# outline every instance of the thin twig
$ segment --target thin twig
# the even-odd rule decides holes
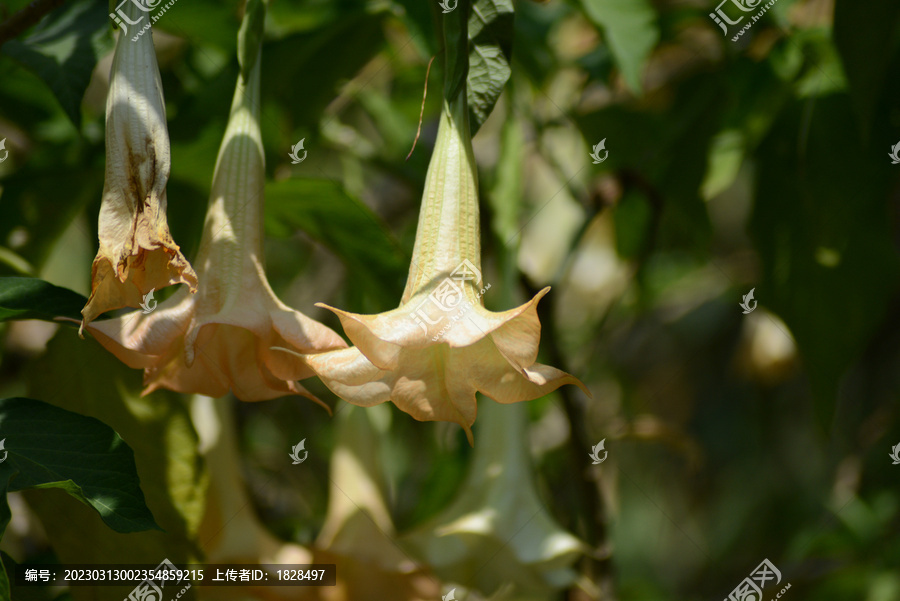
[[[423,95],[423,99],[420,112],[420,119],[419,117],[417,132],[410,152],[406,158],[406,161],[408,161],[414,150],[420,134],[427,94],[427,84],[431,66],[437,55],[434,55],[430,60],[427,67],[426,76]]]

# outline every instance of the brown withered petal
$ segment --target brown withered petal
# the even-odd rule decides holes
[[[104,312],[127,306],[138,307],[148,292],[181,282],[196,290],[198,277],[171,237],[166,218],[166,186],[170,171],[170,151],[162,89],[152,38],[149,33],[133,41],[125,35],[119,35],[112,66],[106,113],[106,163],[104,187],[99,218],[99,250],[92,264],[91,296],[83,310],[82,328]],[[132,3],[127,3],[126,10],[137,11]]]
[[[314,375],[300,359],[270,348],[285,347],[299,353],[314,353],[347,347],[342,338],[329,328],[282,303],[270,288],[263,265],[262,224],[264,185],[264,157],[259,126],[259,57],[246,82],[239,78],[226,131],[218,157],[203,235],[196,263],[201,285],[195,295],[182,288],[148,314],[137,311],[115,319],[93,322],[88,328],[103,346],[131,367],[145,369],[145,393],[160,388],[219,397],[231,390],[242,401],[260,401],[295,393],[319,400],[292,380]]]

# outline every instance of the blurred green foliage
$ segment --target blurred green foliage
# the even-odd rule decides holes
[[[554,286],[542,303],[542,360],[574,373],[593,390],[593,401],[566,389],[529,404],[530,451],[538,472],[537,491],[555,519],[594,548],[579,564],[582,594],[639,601],[723,598],[766,557],[792,585],[784,599],[900,601],[900,492],[888,452],[900,439],[900,169],[886,154],[900,138],[900,7],[895,0],[780,0],[735,43],[709,17],[717,3],[667,0],[517,0],[511,25],[506,2],[484,2],[498,10],[499,31],[482,66],[470,62],[469,77],[511,72],[492,116],[473,118],[481,187],[486,281],[497,283],[485,299],[489,309],[507,309],[537,287]],[[267,161],[266,215],[268,276],[282,300],[338,329],[335,318],[312,307],[317,300],[364,313],[392,309],[399,302],[440,102],[441,60],[435,60],[418,147],[405,162],[416,133],[428,60],[441,49],[438,3],[418,0],[270,0],[262,56],[262,129]],[[113,28],[106,3],[82,0],[65,4],[38,26],[0,47],[0,134],[10,154],[0,166],[0,277],[33,276],[83,295],[88,294],[104,165],[104,103]],[[65,327],[50,344],[26,324],[1,325],[0,397],[25,394],[105,420],[132,446],[150,507],[175,539],[147,533],[135,553],[150,563],[172,539],[183,557],[191,556],[203,469],[194,465],[193,433],[178,395],[154,393],[152,404],[136,400],[141,378]],[[190,260],[197,247],[215,159],[238,66],[236,43],[243,7],[239,0],[179,0],[154,27],[172,141],[172,173],[168,188],[170,229]],[[312,403],[290,398],[238,408],[248,486],[262,521],[281,537],[309,545],[324,522],[333,421]],[[381,441],[389,504],[398,532],[408,531],[439,515],[463,480],[472,453],[456,426],[419,423],[394,410],[389,435]],[[66,560],[82,552],[80,540],[99,535],[87,521],[76,530],[35,496],[34,507],[46,526],[47,544]],[[39,291],[43,304],[12,302],[0,289],[0,316],[46,317],[72,300]],[[273,459],[303,437],[312,450],[304,472],[284,473]],[[604,437],[610,460],[594,467],[586,454]],[[752,287],[760,306],[746,316],[737,304]],[[149,445],[141,426],[149,418],[166,447]],[[286,155],[303,138],[309,158],[294,166]],[[609,159],[594,165],[589,149],[604,138]],[[26,0],[1,0],[0,18],[26,7]],[[68,395],[53,395],[58,380],[79,374]],[[92,559],[121,551],[107,540]],[[324,386],[311,381],[310,390],[333,401]],[[99,364],[110,378],[87,376]],[[185,456],[162,458],[176,446]]]

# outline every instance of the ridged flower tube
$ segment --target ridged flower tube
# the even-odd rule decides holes
[[[91,295],[83,311],[82,329],[103,312],[127,306],[138,307],[147,292],[182,282],[195,291],[198,277],[171,237],[166,218],[166,187],[170,172],[170,148],[160,76],[151,34],[142,36],[135,41],[121,34],[117,41],[112,65],[106,111],[106,161],[104,186],[98,225],[99,249],[92,265]],[[135,18],[141,15],[134,3],[128,2],[125,8]]]
[[[246,80],[239,77],[224,138],[219,151],[201,243],[195,263],[201,285],[194,296],[181,289],[146,316],[138,311],[115,319],[95,322],[89,329],[103,346],[131,367],[144,369],[145,394],[159,387],[219,398],[230,390],[243,401],[266,400],[294,393],[318,400],[293,380],[313,376],[312,371],[298,358],[269,349],[274,346],[287,348],[298,353],[313,353],[346,347],[346,343],[331,329],[282,303],[274,294],[265,276],[263,246],[264,155],[259,124],[259,82],[261,53],[257,54]]]
[[[465,85],[457,96],[443,106],[436,143],[428,169],[409,276],[399,308],[381,314],[361,315],[323,305],[337,314],[345,332],[355,347],[306,357],[306,362],[335,394],[354,405],[369,406],[389,401],[419,421],[452,421],[461,424],[472,443],[471,427],[476,417],[476,391],[502,403],[511,403],[539,398],[564,384],[575,384],[587,391],[575,376],[536,362],[541,331],[535,305],[550,288],[543,289],[531,302],[500,313],[486,310],[482,296],[491,286],[482,282],[477,171],[469,130]]]

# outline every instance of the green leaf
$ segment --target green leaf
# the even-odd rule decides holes
[[[81,321],[81,310],[87,302],[87,298],[69,289],[56,286],[40,279],[24,277],[0,277],[0,322],[11,320],[38,319],[52,321],[58,317],[68,317]]]
[[[366,65],[385,43],[385,12],[373,14],[355,10],[343,14],[325,27],[309,32],[294,34],[265,45],[261,86],[263,99],[268,97],[278,102],[287,112],[290,129],[296,129],[302,125],[318,130],[318,122],[329,103],[333,101],[343,80]],[[321,68],[322,57],[328,57],[328,69]],[[303,91],[299,92],[295,83],[303,80]]]
[[[866,2],[855,0],[836,0],[834,8],[834,20],[833,37],[844,66],[844,70],[850,84],[850,92],[855,111],[859,115],[863,137],[867,138],[870,131],[874,112],[885,81],[892,53],[888,50],[897,47],[898,35],[898,21],[900,17],[900,4],[894,0],[873,0]]]
[[[2,52],[17,61],[40,77],[51,89],[62,107],[76,127],[81,128],[81,102],[99,57],[109,50],[112,44],[109,34],[109,19],[104,1],[82,0],[61,7],[48,15],[24,41],[12,40],[3,45]]]
[[[4,441],[8,455],[0,466],[0,486],[3,496],[0,506],[0,537],[11,519],[5,493],[32,488],[61,488],[71,496],[93,507],[108,526],[118,532],[125,533],[159,528],[145,502],[136,471],[133,452],[114,430],[99,420],[55,407],[44,402],[26,398],[0,399],[0,440]]]
[[[74,329],[61,329],[48,345],[46,353],[26,370],[29,396],[47,399],[68,410],[100,418],[122,436],[134,453],[134,461],[148,507],[162,529],[122,535],[109,530],[90,508],[75,503],[61,504],[62,492],[53,490],[25,492],[26,501],[40,518],[55,553],[61,563],[157,563],[166,556],[175,564],[186,563],[199,556],[198,528],[204,511],[208,481],[204,462],[198,451],[198,440],[182,395],[160,389],[142,397],[142,373],[123,364],[91,338],[81,340]],[[120,587],[103,587],[103,596],[76,598],[123,600],[129,591],[119,591]],[[192,599],[189,592],[180,601]],[[14,441],[10,435],[7,446]]]
[[[328,248],[344,262],[352,277],[347,280],[360,279],[370,290],[381,293],[382,298],[395,304],[406,274],[409,258],[375,214],[361,202],[349,196],[338,183],[324,179],[291,179],[266,184],[265,224],[267,236],[284,237],[292,235],[298,228]]]
[[[898,289],[900,265],[889,218],[896,174],[880,149],[862,146],[855,128],[850,99],[845,94],[793,103],[774,127],[760,149],[755,202],[750,227],[761,260],[763,279],[756,287],[756,299],[783,319],[794,336],[808,373],[820,424],[827,430],[831,426],[840,378],[860,355],[885,318],[889,302]]]
[[[657,15],[650,0],[582,0],[586,15],[602,29],[614,58],[628,86],[635,92],[641,92],[641,76],[645,63],[660,37],[659,29],[656,20]]]
[[[469,60],[469,69],[467,77],[467,96],[469,112],[470,131],[473,136],[490,114],[511,75],[510,64],[512,48],[514,7],[511,0],[475,0],[468,24],[468,34],[470,43]]]

